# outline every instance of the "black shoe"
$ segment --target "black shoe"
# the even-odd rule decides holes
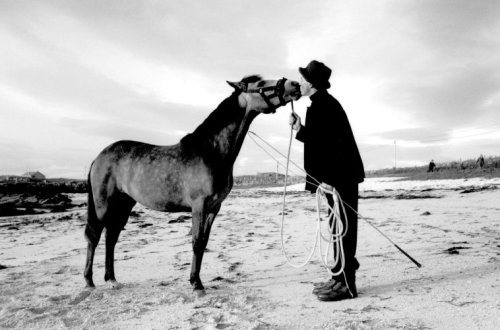
[[[348,288],[346,284],[341,284],[334,290],[326,291],[318,293],[317,296],[320,301],[338,301],[342,300],[355,298],[357,297],[357,293],[355,289]]]
[[[357,290],[355,282],[355,271],[347,271],[339,275],[333,276],[331,280],[322,286],[316,287],[313,291],[313,293],[319,296],[320,295],[326,296],[330,295],[331,297],[333,291],[343,292],[343,291],[347,290],[351,298],[357,297]]]
[[[312,294],[319,294],[320,292],[329,291],[340,284],[339,282],[333,279],[331,279],[331,280],[325,283],[323,283],[323,285],[315,287],[312,292],[314,293]]]
[[[341,278],[337,276],[333,276],[330,280],[326,282],[318,283],[314,284],[313,294],[318,294],[318,293],[323,291],[330,290],[337,284],[343,280]]]
[[[327,294],[333,291],[337,291],[340,287],[344,285],[343,283],[339,282],[334,282],[333,286],[328,287],[324,287],[313,290],[313,293],[317,295]]]

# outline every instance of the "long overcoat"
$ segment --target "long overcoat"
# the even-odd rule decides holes
[[[306,185],[306,189],[312,192],[316,191],[315,179],[333,186],[356,184],[363,182],[365,177],[364,166],[350,125],[346,114],[339,102],[325,90],[318,90],[311,98],[311,104],[306,113],[305,123],[296,135],[296,139],[304,143],[304,167],[308,174]]]

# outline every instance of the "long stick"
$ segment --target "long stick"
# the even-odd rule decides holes
[[[368,218],[361,216],[359,217],[364,220],[367,223],[373,228],[377,231],[391,243],[401,252],[413,262],[417,267],[421,268],[423,266],[418,262],[400,247],[394,242],[386,235],[368,220]],[[347,205],[347,206],[357,213],[351,206],[346,203],[344,204]]]

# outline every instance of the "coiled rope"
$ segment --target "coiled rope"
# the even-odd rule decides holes
[[[312,258],[316,249],[318,252],[318,256],[323,266],[334,276],[342,274],[344,270],[345,262],[343,243],[342,238],[346,235],[348,228],[346,220],[345,227],[341,217],[340,208],[342,208],[343,213],[346,217],[345,209],[340,196],[336,189],[330,190],[323,187],[317,179],[309,175],[317,183],[312,183],[317,187],[316,194],[316,232],[313,246],[307,259],[303,262],[299,264],[294,264],[287,254],[285,245],[284,234],[284,224],[286,212],[286,197],[291,149],[293,138],[293,129],[291,126],[287,156],[284,185],[281,220],[281,242],[282,252],[286,259],[287,264],[295,268],[301,268],[308,264]],[[328,211],[329,216],[328,219],[328,236],[323,235],[321,228],[321,201],[327,201]],[[331,247],[333,250],[333,263],[328,263],[328,255]],[[333,207],[329,204],[326,197],[329,193],[334,200]],[[326,252],[323,257],[322,242],[327,241]],[[335,268],[339,269],[336,273],[331,270]],[[292,102],[292,113],[295,113],[293,107]],[[340,263],[340,267],[336,266]]]

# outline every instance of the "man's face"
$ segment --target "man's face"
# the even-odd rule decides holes
[[[301,76],[300,83],[300,87],[301,95],[304,96],[310,96],[312,91],[312,84],[305,80],[303,76]]]

